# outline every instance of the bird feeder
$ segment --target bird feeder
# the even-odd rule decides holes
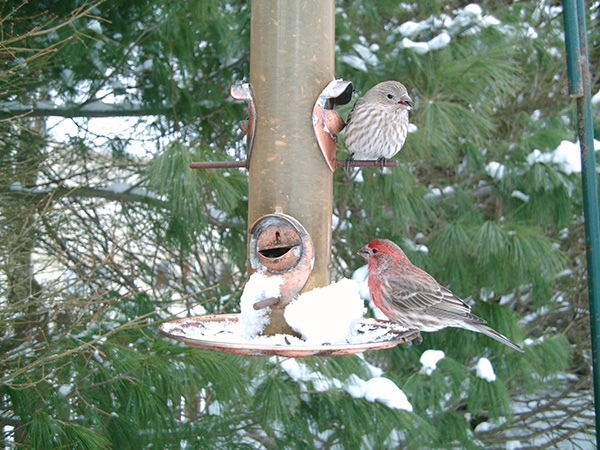
[[[262,335],[295,335],[283,316],[284,308],[297,294],[331,284],[331,254],[333,195],[333,172],[340,167],[381,167],[378,161],[339,161],[335,160],[336,136],[345,124],[335,107],[349,102],[352,96],[352,82],[334,79],[334,0],[253,0],[251,6],[250,83],[236,83],[231,90],[232,97],[248,104],[248,119],[239,124],[246,137],[246,161],[194,162],[190,167],[203,169],[231,167],[247,168],[249,173],[248,250],[249,275],[258,270],[265,276],[283,277],[280,296],[256,301],[254,309],[269,308],[270,320]],[[414,339],[418,333],[406,330],[391,322],[364,318],[358,326],[357,333],[375,333],[378,337],[370,341],[333,345],[271,344],[235,341],[229,329],[237,323],[239,315],[225,314],[179,319],[162,325],[160,331],[163,335],[202,348],[252,355],[329,356],[386,348]],[[387,161],[388,166],[397,166],[397,161]]]
[[[302,224],[292,217],[281,213],[264,215],[256,221],[250,228],[249,263],[252,271],[259,271],[268,277],[277,276],[282,278],[283,282],[280,287],[281,297],[268,299],[254,304],[254,309],[261,309],[267,307],[271,307],[270,321],[263,332],[267,335],[273,335],[281,332],[292,335],[296,334],[286,322],[283,316],[285,308],[295,296],[297,296],[305,285],[311,273],[314,263],[314,249],[312,241]]]

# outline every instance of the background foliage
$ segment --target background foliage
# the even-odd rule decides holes
[[[474,310],[503,333],[526,345],[524,356],[482,336],[455,329],[426,335],[422,345],[344,358],[291,360],[247,358],[192,349],[157,336],[157,323],[170,317],[236,311],[245,278],[247,202],[246,171],[190,171],[189,161],[245,158],[245,150],[237,122],[245,117],[244,107],[228,98],[229,85],[248,76],[250,6],[246,1],[14,1],[3,2],[0,11],[0,160],[0,255],[0,440],[6,449],[72,448],[76,449],[499,448],[592,448],[593,422],[583,224],[579,174],[551,154],[566,140],[576,141],[574,105],[567,94],[561,7],[551,2],[483,2],[478,6],[456,1],[338,1],[336,7],[336,77],[353,80],[358,95],[383,79],[403,80],[417,103],[410,120],[416,126],[399,157],[399,169],[335,175],[334,277],[350,277],[361,264],[354,251],[376,236],[399,241],[412,260],[474,305]],[[367,380],[379,371],[404,390],[415,411],[409,412],[350,396],[343,387],[353,376]],[[421,370],[420,357],[426,349],[442,349],[446,356],[430,375]],[[483,355],[491,360],[498,379],[491,383],[477,376],[476,363]],[[591,63],[599,67],[600,32],[590,25]],[[598,19],[598,2],[591,3],[589,24]],[[451,39],[437,47],[431,40],[444,34]],[[431,44],[424,52],[406,40]],[[596,103],[596,135],[600,132]],[[596,74],[593,93],[600,88]]]

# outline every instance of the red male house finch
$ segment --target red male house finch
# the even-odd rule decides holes
[[[442,286],[428,273],[412,264],[399,246],[387,239],[376,239],[360,249],[357,254],[368,260],[368,285],[373,302],[392,320],[407,328],[430,332],[449,327],[456,327],[482,333],[523,353],[521,347],[486,325],[486,321],[472,314],[470,306],[446,288]]]
[[[349,116],[345,131],[344,143],[351,153],[350,160],[355,159],[359,160],[376,159],[381,162],[392,157],[400,151],[407,137],[409,121],[408,111],[412,109],[412,100],[403,84],[396,81],[386,81],[376,85],[366,92],[364,96],[357,100]]]

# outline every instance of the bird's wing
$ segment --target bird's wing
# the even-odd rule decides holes
[[[387,280],[390,286],[390,292],[397,294],[388,299],[400,309],[416,311],[422,311],[440,318],[451,320],[465,320],[476,323],[486,323],[484,320],[471,313],[471,307],[448,289],[440,285],[429,275],[423,272],[428,277],[395,278],[391,278]]]

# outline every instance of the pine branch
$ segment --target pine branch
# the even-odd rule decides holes
[[[71,12],[70,17],[62,19],[58,25],[46,27],[44,25],[39,25],[24,34],[11,38],[6,38],[2,39],[1,44],[5,46],[21,41],[26,37],[29,38],[44,36],[57,31],[68,26],[73,26],[74,22],[84,17],[93,17],[92,12],[107,0],[97,0],[90,4],[86,2],[75,10]],[[1,19],[0,23],[1,23],[8,19],[12,19],[10,15]],[[11,14],[15,14],[22,5],[17,8]]]
[[[169,208],[168,203],[152,196],[133,193],[131,191],[133,187],[123,192],[117,192],[107,189],[86,187],[68,188],[59,186],[52,188],[44,188],[40,190],[33,188],[12,187],[6,188],[0,188],[0,194],[6,195],[15,198],[33,198],[42,199],[48,197],[55,199],[66,198],[98,198],[113,201],[117,201],[125,203],[140,203],[165,209]]]
[[[45,102],[38,102],[37,104],[30,106],[18,103],[10,103],[6,102],[0,103],[0,119],[6,120],[21,117],[50,117],[55,116],[69,118],[81,117],[88,118],[127,117],[168,115],[171,110],[170,107],[157,108],[129,102],[124,102],[120,104],[111,104],[100,101],[94,101],[80,106],[66,107],[61,107]]]

